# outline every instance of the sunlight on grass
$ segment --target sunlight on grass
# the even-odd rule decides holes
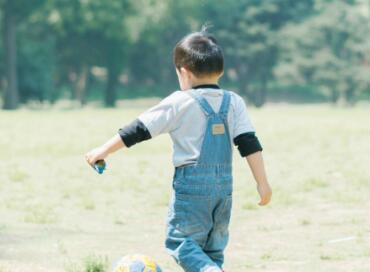
[[[106,257],[98,256],[94,255],[90,255],[86,257],[83,260],[82,264],[77,264],[71,263],[67,265],[66,264],[65,270],[66,268],[66,272],[104,272],[108,271],[108,258]]]
[[[53,208],[45,206],[41,204],[37,205],[35,205],[28,207],[26,213],[24,217],[24,222],[28,223],[41,224],[48,224],[57,222],[57,217],[55,213]]]
[[[12,169],[11,171],[10,169],[8,176],[9,174],[9,179],[14,182],[23,182],[30,176],[27,173],[19,169]]]
[[[118,152],[107,158],[108,167],[104,175],[99,175],[84,162],[84,153],[99,145],[116,133],[118,128],[131,121],[154,101],[138,103],[111,110],[88,108],[81,110],[22,110],[15,112],[1,112],[0,125],[0,157],[2,161],[0,175],[0,208],[1,216],[0,270],[13,271],[32,264],[32,271],[75,272],[106,271],[109,260],[115,260],[126,254],[141,253],[153,256],[166,271],[177,272],[181,271],[164,249],[165,228],[168,204],[171,194],[173,167],[171,163],[171,144],[169,136],[163,135]],[[276,105],[259,109],[249,108],[250,115],[264,149],[263,154],[273,192],[272,203],[266,207],[258,207],[259,198],[253,178],[244,159],[234,149],[234,191],[230,243],[226,252],[225,271],[343,271],[341,267],[363,267],[354,271],[366,271],[369,256],[370,232],[369,202],[370,188],[370,140],[370,125],[370,113],[368,108],[362,107],[351,109],[330,107],[325,105],[313,106]],[[328,241],[353,235],[356,239],[328,245]],[[18,131],[27,131],[27,142],[24,138]]]

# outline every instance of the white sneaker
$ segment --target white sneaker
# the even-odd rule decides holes
[[[219,267],[215,266],[208,266],[204,267],[201,271],[202,272],[222,272],[222,271]]]

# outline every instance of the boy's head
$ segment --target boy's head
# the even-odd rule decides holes
[[[189,34],[180,40],[176,45],[173,52],[173,60],[179,80],[181,89],[185,90],[190,88],[197,83],[214,83],[222,76],[224,68],[224,62],[222,49],[217,43],[216,39],[204,30]]]

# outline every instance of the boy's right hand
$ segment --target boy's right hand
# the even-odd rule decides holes
[[[85,157],[86,160],[93,168],[96,161],[100,160],[104,160],[108,155],[108,153],[106,149],[102,147],[98,147],[98,148],[93,149],[86,154]]]
[[[257,190],[260,196],[261,201],[257,204],[261,206],[267,205],[270,201],[272,196],[272,191],[268,183],[269,182],[265,182],[257,185]]]

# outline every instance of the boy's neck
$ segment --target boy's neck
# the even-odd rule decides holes
[[[202,85],[218,85],[218,83],[219,77],[208,77],[206,78],[193,79],[192,82],[192,87],[194,87]]]

